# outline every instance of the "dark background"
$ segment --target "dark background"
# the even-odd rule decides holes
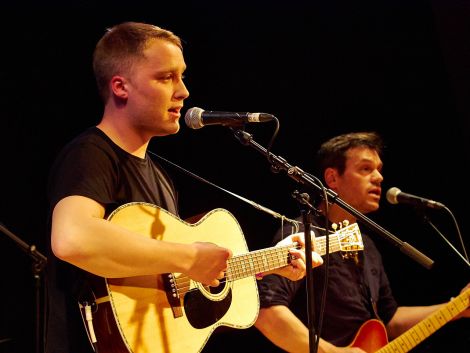
[[[427,305],[449,300],[469,281],[469,267],[425,220],[425,215],[459,252],[464,253],[452,216],[458,222],[465,245],[469,246],[467,217],[470,128],[470,20],[470,1],[439,1],[410,0],[356,1],[209,1],[150,2],[130,1],[7,2],[0,4],[0,37],[1,205],[0,222],[26,243],[45,249],[46,210],[45,189],[48,170],[57,151],[76,134],[100,121],[102,109],[94,83],[91,64],[92,49],[107,27],[128,20],[153,23],[173,31],[184,40],[188,68],[186,82],[191,94],[184,107],[198,106],[206,110],[269,112],[279,119],[280,129],[271,151],[283,157],[292,165],[312,172],[312,156],[323,141],[337,134],[351,131],[374,130],[382,134],[386,143],[383,192],[394,186],[410,193],[443,202],[451,212],[427,210],[424,214],[408,206],[391,206],[383,200],[380,212],[369,217],[434,260],[436,265],[429,271],[377,234],[372,234],[381,250],[397,300],[402,305]],[[274,175],[264,155],[239,143],[226,127],[207,127],[196,131],[183,126],[179,134],[153,140],[149,149],[224,188],[290,217],[297,215],[298,207],[290,195],[299,186],[283,172]],[[0,352],[34,352],[34,323],[44,318],[34,313],[35,293],[30,257],[13,241],[3,235],[0,241],[0,267],[2,282],[0,301]],[[239,221],[250,250],[266,247],[279,224],[274,218],[227,194],[168,167],[180,190],[181,212],[184,217],[221,207],[230,210]],[[253,329],[213,334],[203,352],[272,351],[272,347]],[[430,352],[468,352],[470,332],[469,319],[447,324],[422,344]],[[274,131],[274,123],[247,126],[255,141],[267,147]]]

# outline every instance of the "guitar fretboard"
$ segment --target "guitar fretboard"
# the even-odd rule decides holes
[[[453,299],[447,304],[407,331],[376,352],[377,353],[404,353],[409,351],[444,325],[450,321],[456,316],[470,306],[470,288]]]
[[[288,265],[291,259],[289,251],[293,246],[289,245],[287,246],[282,246],[269,248],[255,251],[245,254],[235,256],[228,261],[228,268],[226,274],[227,280],[231,281],[236,280],[257,274],[258,273],[269,271]],[[341,246],[339,236],[337,234],[329,236],[329,246],[330,252],[341,251]],[[326,255],[326,236],[315,238],[315,250],[321,255]]]

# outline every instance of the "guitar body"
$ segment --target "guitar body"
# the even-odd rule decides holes
[[[178,274],[169,274],[113,279],[103,279],[94,285],[97,309],[93,315],[93,325],[97,340],[96,344],[100,352],[113,353],[183,353],[200,352],[214,330],[220,325],[241,329],[247,328],[254,324],[259,311],[259,301],[256,281],[253,275],[233,282],[228,281],[215,288],[205,287]],[[244,236],[238,223],[231,213],[222,209],[213,210],[195,224],[187,223],[157,206],[145,203],[131,203],[122,206],[112,213],[108,220],[143,236],[165,241],[178,243],[209,242],[231,249],[234,255],[248,251]],[[172,283],[186,278],[187,290],[184,294],[172,292]]]
[[[356,347],[360,348],[368,353],[373,353],[377,351],[388,343],[387,333],[385,327],[381,321],[375,319],[371,319],[362,324],[353,340],[349,347]]]

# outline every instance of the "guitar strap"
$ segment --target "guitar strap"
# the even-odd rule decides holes
[[[364,278],[364,282],[366,289],[368,297],[368,303],[371,308],[371,313],[373,313],[376,319],[382,321],[378,313],[377,303],[379,296],[379,289],[378,282],[373,278],[371,266],[367,260],[366,256],[362,253],[364,268],[363,267]]]
[[[281,228],[284,229],[284,222],[287,222],[291,224],[293,228],[293,232],[298,232],[302,222],[298,220],[292,219],[272,210],[253,201],[239,195],[221,187],[212,182],[205,179],[188,170],[165,158],[147,149],[147,152],[188,175],[196,179],[220,190],[231,195],[249,204],[255,208],[266,213],[271,215],[275,218],[281,219]],[[324,228],[314,225],[311,226],[315,228],[324,231]],[[315,209],[316,212],[320,212],[319,211]]]
[[[217,185],[180,166],[157,154],[147,149],[147,152],[188,175],[198,180],[218,189],[235,197],[249,204],[255,208],[271,215],[276,218],[282,219],[282,222],[286,221],[291,223],[298,227],[298,221],[291,219],[272,210],[255,202],[241,196]]]

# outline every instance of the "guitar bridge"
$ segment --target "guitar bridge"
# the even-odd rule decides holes
[[[166,273],[162,275],[162,279],[167,299],[172,310],[174,318],[183,317],[183,312],[182,308],[180,295],[176,283],[176,279],[173,273]]]

